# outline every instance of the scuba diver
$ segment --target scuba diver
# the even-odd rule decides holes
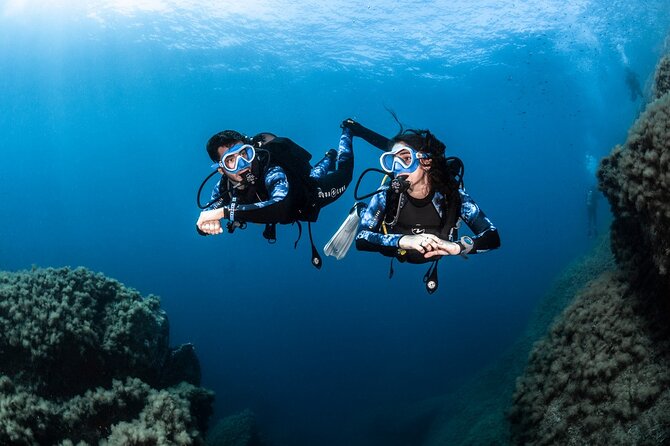
[[[379,157],[383,172],[392,179],[374,193],[367,208],[362,213],[356,243],[357,250],[378,252],[392,258],[390,275],[393,275],[393,259],[411,263],[433,263],[424,277],[427,291],[432,294],[438,287],[437,264],[440,257],[480,253],[500,247],[500,239],[497,229],[465,190],[463,184],[464,166],[457,157],[445,158],[445,145],[428,130],[404,130],[402,125],[398,134],[390,140],[353,121],[349,120],[342,124],[352,130],[352,135],[360,137],[385,152]],[[461,220],[472,230],[473,235],[457,237]]]
[[[594,185],[593,187],[589,188],[586,195],[586,199],[587,219],[588,223],[587,236],[590,238],[595,238],[598,236],[597,223],[597,214],[598,194],[597,189]]]
[[[630,67],[626,66],[625,69],[625,81],[630,93],[630,100],[633,102],[640,98],[644,98],[644,94],[641,87],[638,76]]]
[[[597,223],[598,193],[597,185],[595,180],[598,162],[592,154],[588,153],[585,156],[585,165],[589,179],[591,184],[587,191],[585,200],[587,215],[587,236],[590,238],[594,238],[598,236]]]
[[[226,228],[231,234],[236,228],[245,229],[247,222],[265,224],[264,237],[271,243],[276,242],[276,224],[298,223],[299,239],[302,232],[301,220],[308,222],[309,235],[312,246],[312,264],[320,269],[322,261],[312,241],[311,224],[317,220],[320,209],[333,202],[347,189],[353,175],[354,159],[350,129],[344,128],[341,135],[338,150],[332,149],[314,167],[310,165],[311,154],[288,138],[278,137],[270,133],[261,133],[251,138],[233,130],[225,130],[212,136],[205,147],[213,163],[212,167],[217,169],[204,180],[198,192],[198,206],[203,209],[196,223],[198,233],[202,235],[215,235],[223,232],[221,220],[228,220]],[[205,205],[200,205],[200,194],[207,181],[217,172],[222,175],[211,193],[211,200]]]

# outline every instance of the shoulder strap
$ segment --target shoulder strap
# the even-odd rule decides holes
[[[454,241],[458,236],[457,229],[457,225],[460,214],[461,202],[459,190],[453,190],[449,196],[445,196],[445,208],[442,213],[442,237],[450,241]]]

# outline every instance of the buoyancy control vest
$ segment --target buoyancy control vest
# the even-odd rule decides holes
[[[440,203],[442,212],[442,217],[433,204],[434,192],[424,199],[415,199],[404,193],[399,196],[391,191],[387,191],[387,202],[392,204],[387,210],[384,222],[388,232],[411,235],[426,233],[434,234],[445,240],[452,241],[456,240],[458,236],[458,220],[460,216],[460,210],[461,202],[458,190],[453,190],[449,196],[444,198],[444,202]],[[400,250],[396,256],[401,262],[418,263],[426,263],[434,260],[425,258],[417,251],[412,250],[408,251]],[[389,216],[397,214],[397,218],[388,222]],[[400,206],[400,212],[397,211]]]
[[[317,183],[310,175],[312,167],[310,163],[312,156],[309,152],[288,138],[276,137],[266,142],[260,141],[255,137],[258,153],[265,153],[266,170],[273,166],[280,166],[286,174],[289,185],[289,193],[294,204],[291,217],[295,221],[316,222],[320,210],[316,204]]]
[[[404,234],[419,234],[428,233],[440,236],[442,219],[433,205],[432,201],[434,194],[433,192],[423,199],[416,199],[404,193],[401,198],[404,202],[398,216],[398,219],[395,226],[396,232]]]
[[[296,248],[302,234],[301,221],[307,222],[311,248],[311,264],[319,270],[322,265],[322,260],[314,244],[311,228],[311,223],[317,221],[320,209],[317,205],[317,194],[318,186],[315,179],[310,176],[312,168],[310,162],[312,155],[303,148],[288,138],[275,136],[267,133],[260,133],[251,140],[258,152],[264,154],[264,171],[274,166],[278,166],[283,169],[287,177],[292,206],[290,220],[298,224],[299,234],[295,244]],[[276,223],[270,223],[265,226],[263,237],[273,244],[276,240]]]

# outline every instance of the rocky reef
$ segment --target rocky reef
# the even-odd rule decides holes
[[[654,91],[655,99],[659,98],[670,90],[670,56],[666,56],[662,57],[657,67],[654,80]]]
[[[617,265],[598,277],[577,294],[574,300],[556,321],[546,337],[534,345],[525,373],[518,379],[511,414],[513,444],[550,445],[557,444],[658,445],[670,443],[670,302],[668,298],[670,255],[670,63],[667,57],[659,63],[655,78],[654,97],[630,129],[626,143],[614,148],[610,155],[602,160],[598,174],[600,188],[609,200],[614,218],[611,230],[611,244]]]
[[[657,70],[655,91],[658,98],[651,102],[630,129],[625,145],[616,146],[610,155],[602,160],[598,174],[601,189],[609,200],[615,218],[612,228],[612,241],[613,251],[622,269],[633,273],[667,275],[670,264],[670,194],[670,97],[668,93],[670,73],[670,59],[664,58]]]
[[[203,434],[212,411],[213,393],[200,387],[200,374],[198,361],[191,344],[170,349],[168,320],[156,297],[143,298],[138,292],[102,275],[84,269],[52,268],[13,273],[0,272],[0,444],[25,445],[191,445],[204,444]]]

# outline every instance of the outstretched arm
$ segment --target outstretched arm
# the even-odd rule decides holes
[[[352,136],[360,137],[370,144],[379,149],[385,151],[389,149],[390,145],[390,140],[387,138],[365,127],[352,119],[346,119],[341,124],[342,128],[346,128],[350,129]]]

